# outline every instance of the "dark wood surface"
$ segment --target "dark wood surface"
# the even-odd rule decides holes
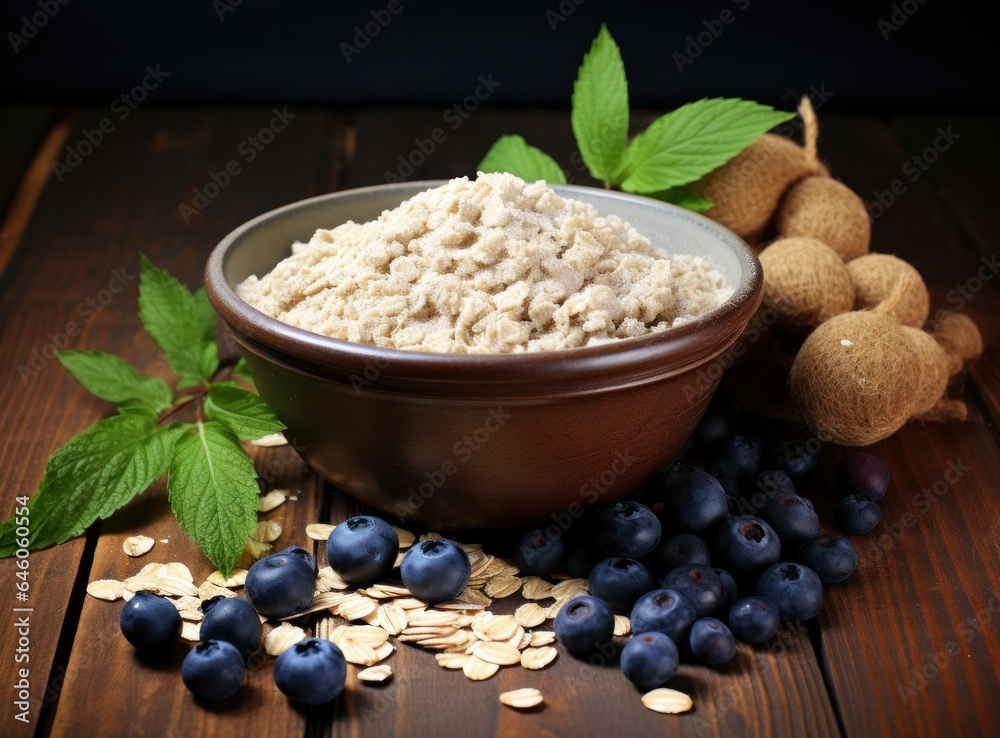
[[[848,583],[828,589],[824,611],[808,630],[784,629],[781,639],[755,650],[742,645],[736,660],[724,670],[685,665],[671,684],[692,694],[697,710],[677,718],[647,712],[616,667],[593,668],[564,654],[545,671],[506,670],[480,684],[438,667],[430,654],[403,646],[390,660],[396,676],[383,687],[352,686],[328,708],[306,711],[291,707],[273,686],[269,664],[249,676],[248,687],[232,703],[208,711],[195,704],[180,682],[176,664],[154,667],[138,661],[117,630],[117,606],[85,597],[86,583],[99,578],[125,578],[149,560],[187,562],[198,579],[212,569],[177,528],[158,486],[83,538],[31,556],[33,724],[13,723],[9,701],[2,709],[5,736],[72,735],[95,725],[102,735],[296,735],[321,736],[445,735],[988,735],[999,722],[1000,500],[994,491],[1000,468],[997,431],[1000,353],[997,282],[989,279],[965,307],[983,329],[988,352],[972,370],[963,394],[971,409],[968,424],[912,424],[874,449],[892,469],[893,483],[877,534],[858,540],[864,566]],[[50,179],[0,281],[0,342],[9,357],[1,368],[0,514],[9,515],[15,496],[34,492],[50,451],[107,412],[51,360],[37,360],[37,376],[17,371],[79,317],[78,306],[107,287],[114,270],[134,276],[140,250],[194,286],[211,247],[235,225],[274,206],[333,189],[383,183],[387,172],[412,180],[474,174],[475,165],[498,134],[516,132],[556,156],[580,184],[592,183],[574,162],[567,114],[547,111],[479,111],[452,131],[439,110],[297,111],[289,127],[250,164],[237,152],[241,141],[269,122],[270,110],[140,110],[62,182]],[[939,305],[946,306],[950,290],[974,276],[980,257],[995,254],[1000,235],[989,172],[996,170],[998,118],[941,115],[882,121],[859,117],[822,116],[821,151],[832,171],[869,201],[900,177],[908,190],[874,222],[874,248],[909,259],[923,272]],[[335,523],[356,510],[355,502],[327,488],[282,448],[260,453],[260,467],[279,471],[273,485],[302,491],[270,516],[284,527],[276,545],[306,544],[304,525],[325,519]],[[153,374],[167,374],[135,318],[135,279],[68,344],[117,352]],[[241,159],[243,172],[186,224],[178,208],[231,159]],[[963,136],[913,183],[902,166],[949,124]],[[829,446],[821,451],[822,470],[807,489],[828,521],[832,514],[831,472],[843,450]],[[547,696],[545,709],[520,714],[498,704],[500,691],[535,685]],[[123,556],[120,541],[136,532],[170,540],[142,560]],[[447,138],[410,171],[400,165],[436,127],[445,128]],[[79,110],[70,119],[69,142],[102,116],[101,110]],[[956,482],[923,496],[956,465],[963,470]],[[0,628],[0,655],[13,654],[14,633]],[[0,581],[13,582],[12,562],[1,561]]]

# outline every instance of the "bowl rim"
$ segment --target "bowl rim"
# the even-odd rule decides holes
[[[367,197],[367,193],[401,191],[400,202],[422,191],[446,184],[449,180],[423,180],[346,189],[292,202],[258,215],[229,232],[210,253],[203,277],[209,300],[241,347],[311,374],[356,373],[378,367],[380,382],[393,376],[428,382],[531,384],[593,380],[625,372],[635,376],[654,374],[661,376],[679,373],[719,355],[735,341],[761,303],[763,285],[762,268],[755,252],[738,235],[706,217],[672,204],[635,194],[577,185],[549,185],[565,197],[577,192],[632,202],[679,217],[713,234],[737,253],[743,277],[723,304],[685,324],[644,336],[617,340],[593,346],[507,354],[452,354],[390,349],[345,341],[291,326],[261,312],[239,297],[224,275],[225,263],[244,237],[271,222],[306,209],[323,207],[328,201]]]

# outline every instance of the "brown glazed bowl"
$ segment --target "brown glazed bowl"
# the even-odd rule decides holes
[[[234,287],[252,273],[262,276],[289,253],[294,240],[307,241],[316,229],[373,219],[416,193],[444,183],[431,181],[384,185],[339,192],[290,204],[255,218],[227,235],[211,254],[204,277],[208,295],[244,355],[260,395],[288,427],[288,440],[317,473],[358,499],[399,518],[448,529],[522,526],[552,520],[565,526],[590,503],[613,503],[643,483],[675,457],[700,419],[717,386],[731,346],[744,329],[761,300],[762,271],[754,252],[735,234],[706,218],[652,199],[578,186],[556,186],[556,192],[591,203],[602,215],[617,214],[668,252],[704,255],[735,284],[735,293],[719,308],[686,325],[648,336],[591,347],[513,355],[452,355],[390,350],[345,342],[292,327],[259,312],[237,297]]]

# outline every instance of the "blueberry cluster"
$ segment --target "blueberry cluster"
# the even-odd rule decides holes
[[[821,522],[812,502],[797,490],[818,465],[817,454],[808,442],[780,438],[776,428],[762,424],[751,432],[733,434],[726,419],[711,413],[704,417],[680,459],[636,495],[650,506],[629,500],[595,513],[564,537],[577,540],[565,557],[569,574],[588,578],[589,594],[573,598],[557,615],[554,627],[558,640],[572,652],[586,654],[601,650],[612,639],[614,611],[629,614],[634,636],[621,651],[620,666],[628,678],[645,689],[661,685],[674,674],[682,657],[690,656],[705,664],[725,664],[735,656],[737,639],[756,645],[774,638],[782,621],[804,621],[816,617],[823,603],[823,585],[847,580],[859,563],[853,543],[843,535],[820,535]],[[837,477],[841,500],[836,509],[836,526],[847,535],[870,532],[881,520],[877,502],[885,493],[889,479],[885,464],[869,454],[847,454],[838,464]],[[558,553],[535,573],[548,573],[562,556],[562,542]]]

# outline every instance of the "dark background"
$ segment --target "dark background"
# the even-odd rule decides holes
[[[330,106],[383,105],[451,105],[473,93],[479,75],[491,75],[501,85],[486,103],[491,106],[568,106],[575,70],[603,20],[622,47],[634,106],[667,107],[704,96],[740,96],[790,108],[801,93],[823,90],[824,109],[878,113],[935,109],[996,110],[1000,102],[991,5],[962,1],[778,3],[761,0],[715,0],[708,2],[603,2],[599,0],[543,0],[539,2],[432,2],[428,0],[397,0],[403,11],[388,15],[389,0],[329,2],[238,0],[111,1],[90,0],[4,0],[0,20],[5,46],[0,52],[2,97],[8,101],[107,104],[142,80],[148,64],[170,74],[144,104],[284,104]],[[356,28],[372,21],[372,10],[392,19],[348,63],[340,44],[355,43]],[[22,17],[45,19],[30,39]],[[687,54],[692,61],[679,72],[674,54]],[[696,58],[689,47],[700,32],[702,41]],[[733,14],[729,25],[718,20],[726,9]],[[891,22],[898,30],[879,26],[879,20]]]

